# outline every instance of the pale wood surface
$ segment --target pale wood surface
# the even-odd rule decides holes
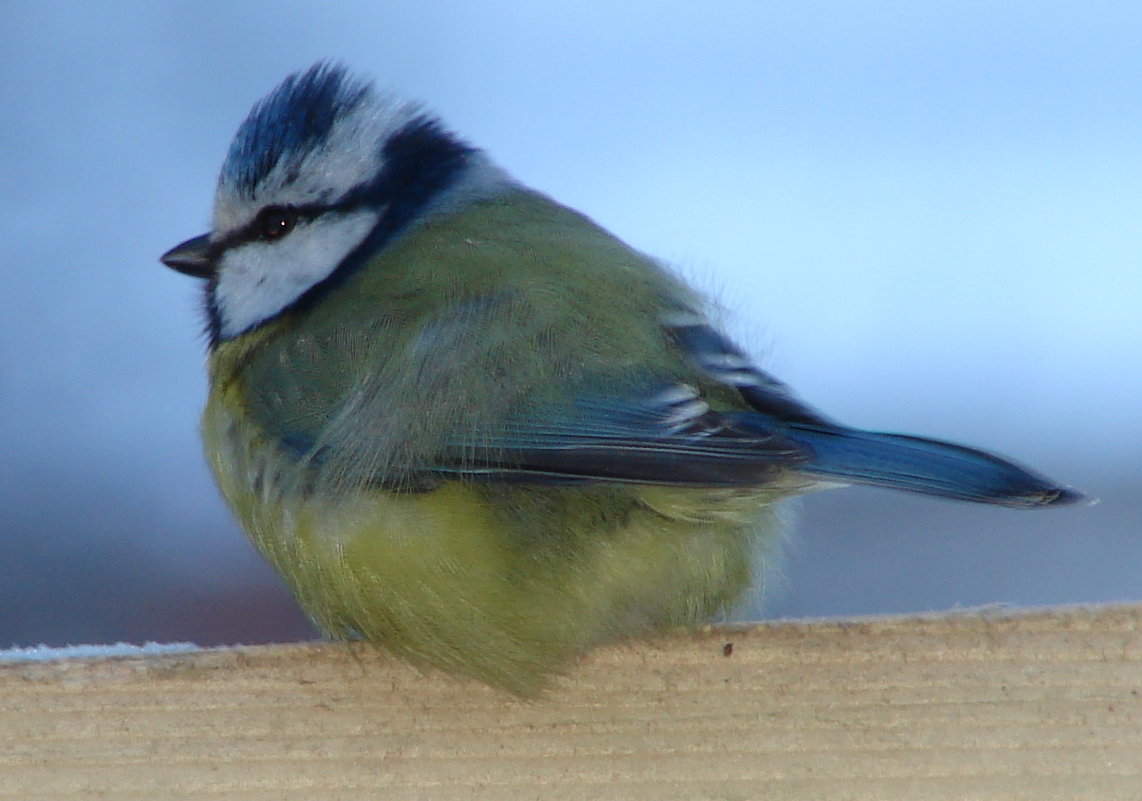
[[[677,636],[601,649],[588,657],[543,700],[523,703],[470,683],[415,671],[368,647],[321,644],[236,648],[167,655],[0,664],[0,799],[322,799],[686,799],[1142,799],[1142,606],[1048,610],[1017,615],[981,612],[936,617],[769,624]]]

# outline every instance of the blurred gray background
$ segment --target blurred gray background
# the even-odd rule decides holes
[[[779,583],[764,607],[769,616],[809,616],[933,610],[992,603],[1043,604],[1142,599],[1142,48],[1142,11],[1136,3],[974,2],[515,2],[138,2],[7,4],[0,34],[0,270],[0,646],[129,640],[264,641],[314,636],[288,596],[227,516],[205,469],[195,430],[205,388],[198,286],[156,262],[165,248],[206,230],[215,177],[233,131],[252,105],[288,73],[326,56],[340,59],[398,93],[423,100],[523,180],[588,213],[637,247],[670,260],[724,303],[731,330],[772,370],[821,408],[849,424],[949,438],[998,450],[1102,498],[1097,507],[1029,512],[959,505],[862,489],[824,493],[803,500]]]

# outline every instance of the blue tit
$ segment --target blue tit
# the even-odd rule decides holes
[[[659,261],[633,249],[588,218],[525,186],[415,103],[392,100],[335,65],[323,63],[289,77],[255,106],[236,134],[218,179],[211,231],[170,249],[161,262],[205,282],[210,388],[202,423],[205,451],[221,492],[257,548],[277,568],[315,624],[332,637],[370,640],[413,662],[471,676],[520,695],[534,693],[583,651],[602,641],[711,619],[735,605],[752,582],[759,558],[779,537],[777,500],[817,488],[855,483],[1024,509],[1078,502],[1081,494],[997,456],[948,442],[846,428],[801,401],[787,386],[761,370],[711,320],[708,302]]]

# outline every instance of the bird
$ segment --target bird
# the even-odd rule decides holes
[[[160,257],[164,265],[203,281],[209,388],[201,423],[205,454],[221,493],[256,548],[275,567],[318,628],[333,639],[368,640],[419,666],[442,669],[526,698],[543,692],[596,644],[718,619],[740,602],[782,537],[782,499],[827,487],[859,484],[1013,508],[1058,507],[1085,501],[1083,494],[997,455],[951,442],[847,427],[822,414],[761,368],[718,325],[713,304],[668,265],[627,245],[588,217],[521,183],[420,104],[390,96],[337,62],[323,61],[287,77],[241,123],[220,170],[209,233],[184,241]]]

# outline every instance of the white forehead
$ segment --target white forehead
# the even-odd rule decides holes
[[[284,153],[251,191],[240,192],[234,183],[221,177],[216,193],[213,222],[214,237],[221,237],[248,224],[262,207],[273,205],[329,204],[378,174],[383,165],[382,147],[389,137],[421,114],[418,104],[388,100],[371,94],[366,101],[336,119],[326,136],[313,142],[306,151]]]

